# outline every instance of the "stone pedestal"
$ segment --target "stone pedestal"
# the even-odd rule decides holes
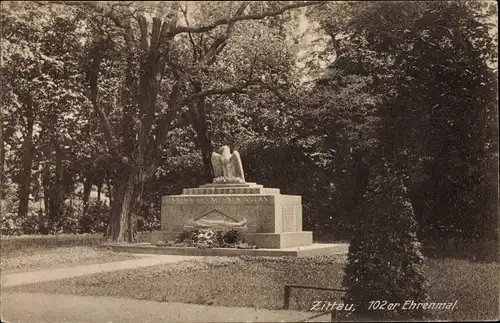
[[[245,221],[247,225],[237,230],[244,230],[247,243],[255,245],[261,248],[279,249],[291,247],[307,246],[312,244],[312,232],[302,232],[302,211],[301,196],[287,195],[281,195],[279,189],[273,188],[266,188],[255,183],[245,183],[243,184],[206,184],[196,188],[184,189],[182,195],[162,196],[161,217],[161,231],[153,233],[151,242],[155,243],[159,240],[174,240],[184,229],[189,227],[192,221],[201,220],[215,220],[229,222],[240,222]]]

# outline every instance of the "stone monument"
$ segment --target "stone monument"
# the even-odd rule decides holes
[[[228,146],[222,146],[221,154],[214,152],[211,159],[215,177],[212,183],[206,184],[196,188],[185,188],[181,195],[162,196],[161,215],[161,231],[153,233],[151,242],[174,240],[183,230],[193,228],[232,229],[245,231],[245,240],[248,244],[255,245],[261,248],[278,249],[312,245],[312,232],[302,231],[302,211],[301,196],[289,195],[281,195],[279,188],[267,188],[252,182],[246,182],[239,152],[233,151],[232,155]]]

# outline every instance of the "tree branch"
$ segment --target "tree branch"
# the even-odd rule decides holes
[[[157,122],[157,126],[155,130],[155,138],[150,140],[145,153],[145,162],[149,162],[149,168],[148,172],[153,172],[158,165],[161,158],[163,147],[164,142],[170,130],[172,122],[178,111],[181,106],[178,102],[182,82],[179,78],[173,86],[168,102],[167,107],[168,110],[164,116]]]
[[[139,14],[136,19],[138,22],[141,35],[140,40],[140,44],[141,48],[145,51],[147,51],[149,47],[149,40],[148,23],[144,15],[140,14]]]
[[[276,11],[268,11],[260,14],[248,15],[241,15],[235,16],[228,18],[223,18],[216,21],[210,24],[202,26],[196,26],[192,27],[186,26],[177,26],[174,30],[170,31],[175,35],[188,32],[191,33],[202,33],[210,31],[214,29],[218,26],[232,24],[239,21],[254,20],[260,20],[267,17],[271,17],[279,15],[289,10],[294,9],[315,5],[323,3],[323,1],[308,1],[294,4],[286,6]]]
[[[456,57],[450,54],[445,50],[438,45],[426,40],[423,37],[419,36],[418,35],[417,40],[420,40],[421,42],[426,44],[438,50],[447,56],[453,59],[454,62]]]
[[[203,98],[208,96],[219,95],[238,93],[243,93],[241,94],[248,93],[244,90],[251,86],[259,84],[259,82],[255,81],[250,81],[241,86],[235,86],[223,88],[219,88],[206,90],[202,91],[188,97],[187,97],[180,101],[180,107],[188,104],[195,100]]]
[[[194,40],[192,33],[188,33],[189,40],[193,47],[193,61],[197,61],[200,54],[199,55],[199,50]],[[184,17],[184,20],[186,24],[186,26],[190,27],[190,26],[187,14],[187,3],[185,8],[184,9],[181,5],[180,7]]]
[[[210,64],[214,62],[216,57],[222,50],[225,46],[226,42],[230,35],[233,29],[234,22],[229,22],[226,29],[225,33],[221,36],[216,39],[195,66],[189,69],[187,73],[191,73],[195,71],[205,64]],[[234,17],[238,17],[242,15],[248,5],[247,3],[243,3],[237,11]]]
[[[286,98],[275,88],[263,82],[259,81],[259,85],[266,89],[275,95],[281,102],[292,106],[295,105],[296,101]],[[279,109],[283,112],[294,117],[301,118],[305,117],[303,116],[305,115],[300,115],[287,110]]]
[[[108,148],[111,153],[117,156],[121,156],[118,152],[114,141],[114,137],[109,120],[104,112],[99,105],[98,100],[98,77],[102,60],[102,56],[104,51],[105,46],[102,40],[95,44],[93,50],[91,54],[92,58],[92,62],[90,67],[88,71],[88,79],[90,87],[90,97],[94,110],[97,112],[99,120],[101,124]]]

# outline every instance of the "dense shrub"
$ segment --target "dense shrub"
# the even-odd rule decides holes
[[[41,222],[43,219],[43,211],[37,210],[29,209],[26,218],[19,218],[16,212],[2,212],[1,223],[1,235],[13,235],[32,234],[36,234],[40,233]]]
[[[424,260],[416,234],[417,228],[412,207],[406,195],[406,191],[402,182],[389,168],[382,166],[376,172],[368,186],[364,196],[363,217],[360,221],[350,245],[343,284],[348,288],[344,298],[345,304],[355,304],[356,310],[353,314],[359,318],[368,318],[376,320],[422,318],[426,314],[420,310],[409,311],[398,308],[390,311],[370,308],[370,301],[386,301],[390,303],[403,303],[407,300],[412,300],[416,302],[423,302],[427,301],[426,284],[422,269]]]
[[[6,212],[2,212],[1,221],[1,232],[2,236],[7,235],[18,235],[22,234],[21,221],[16,215],[15,213]]]
[[[51,218],[49,221],[50,234],[60,234],[79,233],[79,221],[83,211],[82,207],[79,207],[79,205],[69,204],[64,203],[63,208],[63,212],[61,217],[55,221],[51,221]]]
[[[44,215],[42,210],[34,211],[29,210],[27,218],[21,219],[20,220],[20,229],[19,233],[22,234],[38,234],[40,231],[41,221],[43,221],[43,219]]]
[[[161,226],[161,223],[160,210],[157,210],[157,212],[152,211],[148,212],[140,212],[138,216],[138,230],[141,231],[151,231],[160,230]]]
[[[103,233],[106,229],[109,211],[108,205],[90,198],[87,212],[83,215],[83,206],[80,200],[73,201],[73,203],[65,202],[62,207],[62,215],[58,218],[50,218],[39,206],[31,202],[26,218],[18,218],[16,210],[16,205],[4,203],[8,208],[2,209],[1,226],[1,234],[9,236],[16,235],[56,234],[85,233]]]
[[[82,233],[94,233],[98,232],[103,233],[107,226],[108,217],[109,213],[109,208],[106,204],[101,201],[90,199],[88,203],[87,210],[85,214],[79,219],[78,224],[78,231]]]

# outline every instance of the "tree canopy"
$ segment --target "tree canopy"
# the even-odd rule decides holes
[[[240,150],[247,178],[280,188],[286,193],[304,195],[304,227],[330,239],[351,239],[363,213],[364,195],[378,169],[379,160],[387,160],[404,180],[417,224],[417,233],[424,239],[497,239],[498,189],[497,31],[496,4],[488,2],[447,1],[433,2],[323,2],[317,1],[211,2],[18,1],[2,2],[1,103],[2,222],[8,233],[29,230],[39,232],[81,231],[78,220],[84,215],[99,221],[107,222],[106,236],[112,241],[134,241],[137,229],[153,228],[158,225],[160,197],[212,180],[210,154],[223,143]],[[309,181],[299,180],[303,168],[311,174]]]

